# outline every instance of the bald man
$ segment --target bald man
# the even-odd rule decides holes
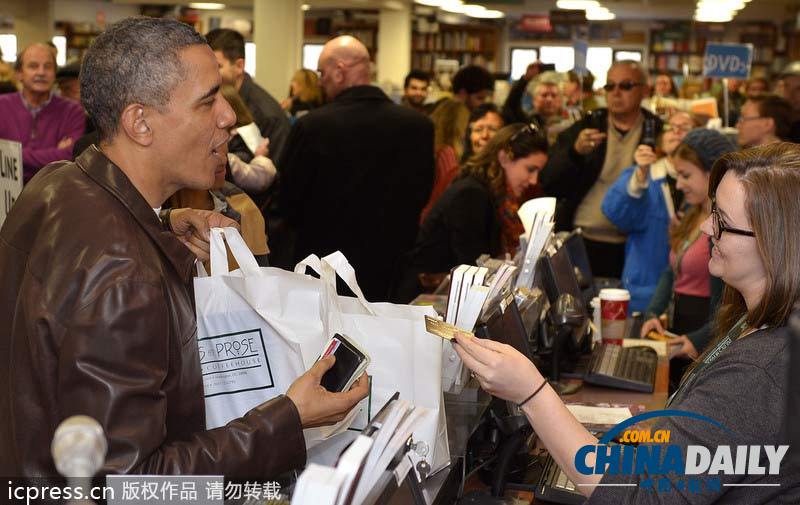
[[[394,104],[379,88],[369,85],[369,53],[362,43],[353,37],[343,36],[329,41],[323,49],[318,64],[322,86],[330,103],[300,118],[290,134],[285,155],[279,164],[281,209],[297,236],[291,264],[313,253],[321,256],[341,249],[355,268],[361,288],[369,301],[384,301],[388,299],[390,285],[398,269],[402,255],[413,246],[417,234],[419,216],[431,190],[434,172],[433,139],[433,124],[428,118],[416,112]]]
[[[24,183],[29,181],[41,167],[53,161],[71,160],[73,143],[83,134],[85,126],[85,115],[80,104],[53,94],[53,87],[55,80],[56,64],[54,52],[50,46],[43,44],[34,44],[24,49],[18,57],[15,66],[16,76],[22,87],[21,92],[0,95],[0,138],[16,141],[22,143]]]

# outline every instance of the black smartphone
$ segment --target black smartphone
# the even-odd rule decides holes
[[[677,188],[677,180],[668,174],[666,178],[669,189],[670,194],[675,212],[681,211],[684,203],[684,193]]]
[[[363,372],[369,364],[369,357],[352,339],[337,333],[330,339],[325,347],[320,359],[324,358],[332,354],[336,359],[333,367],[324,374],[321,380],[321,385],[327,390],[333,392],[340,392],[348,390],[353,383]]]
[[[646,145],[650,147],[654,150],[656,149],[656,125],[655,118],[650,117],[646,117],[644,121],[643,130],[641,141],[641,144]]]
[[[554,63],[542,63],[540,66],[540,72],[552,71],[556,71],[556,67]]]
[[[597,109],[586,112],[586,120],[587,128],[591,128],[596,129],[604,133],[606,130],[608,124],[607,117],[607,109]]]

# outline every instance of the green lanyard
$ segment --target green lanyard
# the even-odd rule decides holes
[[[689,384],[693,382],[699,373],[706,367],[718,359],[722,352],[728,348],[732,343],[740,338],[746,330],[748,326],[746,320],[748,314],[744,314],[725,336],[692,371],[681,383],[678,388],[669,399],[666,406],[669,407],[681,393],[685,391]]]

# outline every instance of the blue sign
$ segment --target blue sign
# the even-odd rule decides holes
[[[745,79],[749,77],[752,60],[753,48],[751,44],[730,44],[708,43],[706,47],[704,58],[703,73],[704,77],[731,78]]]
[[[587,71],[587,67],[586,63],[588,48],[588,41],[581,39],[576,39],[573,41],[574,57],[574,70],[579,75],[586,75]]]

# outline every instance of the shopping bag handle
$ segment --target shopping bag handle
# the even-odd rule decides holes
[[[363,293],[357,281],[355,270],[341,251],[336,251],[322,258],[322,262],[328,264],[344,282],[347,287],[353,292],[364,307],[371,315],[376,315]]]
[[[226,243],[236,261],[243,272],[250,275],[257,275],[259,271],[258,263],[241,236],[238,230],[232,227],[227,227],[223,228],[211,228],[210,239],[210,262],[211,276],[228,274],[229,270],[226,248]]]
[[[360,287],[357,282],[355,271],[346,258],[339,250],[321,259],[314,254],[310,255],[296,265],[294,272],[304,274],[307,267],[318,274],[323,281],[331,288],[333,293],[336,293],[336,276],[342,279],[347,287],[354,293],[362,306],[369,314],[376,315],[374,310],[366,299]]]

